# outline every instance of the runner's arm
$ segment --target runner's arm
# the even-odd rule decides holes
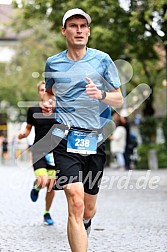
[[[18,138],[18,139],[22,139],[27,137],[30,133],[32,126],[32,125],[27,123],[25,129],[19,133]]]
[[[51,89],[46,89],[45,93],[43,97],[42,110],[42,111],[45,115],[49,115],[54,111],[55,105],[55,95],[54,97],[53,93]]]
[[[106,92],[106,96],[102,101],[110,106],[118,108],[122,107],[123,103],[123,97],[120,88],[118,88],[110,92]],[[101,90],[97,88],[97,87],[90,78],[86,78],[86,79],[88,82],[88,84],[86,86],[86,91],[90,98],[92,98],[100,100],[102,98],[102,94]]]

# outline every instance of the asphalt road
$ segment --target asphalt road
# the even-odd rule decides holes
[[[97,213],[93,221],[91,233],[89,239],[89,252],[163,252],[167,252],[167,169],[152,171],[135,171],[126,172],[114,170],[110,168],[106,168],[101,186],[97,207]],[[67,206],[65,197],[63,191],[57,192],[51,211],[52,216],[55,221],[54,226],[44,226],[43,221],[43,217],[45,189],[41,190],[39,198],[36,203],[31,202],[29,195],[34,178],[33,169],[22,162],[19,166],[4,166],[0,165],[0,251],[5,252],[55,252],[70,251],[67,239],[66,231],[67,215]]]

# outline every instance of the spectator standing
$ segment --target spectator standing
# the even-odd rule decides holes
[[[116,158],[117,164],[117,168],[121,170],[125,170],[125,166],[126,167],[124,155],[126,147],[127,133],[123,123],[122,122],[120,117],[118,114],[114,113],[115,120],[116,124],[116,128],[113,133],[109,138],[111,140],[110,144],[110,148],[111,152]]]
[[[126,143],[124,155],[125,163],[125,168],[126,170],[130,170],[131,168],[131,153],[132,155],[130,144],[130,125],[127,117],[120,116],[120,119],[122,124],[125,128],[126,132]]]
[[[8,142],[7,137],[4,137],[3,135],[2,140],[2,160],[9,160],[9,155],[8,146]]]

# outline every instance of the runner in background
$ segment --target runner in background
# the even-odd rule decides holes
[[[52,153],[48,153],[47,155],[42,157],[40,160],[36,161],[37,159],[36,157],[42,153],[43,154],[42,148],[43,142],[40,148],[36,149],[31,148],[32,150],[32,158],[34,171],[36,178],[30,195],[32,202],[36,202],[38,198],[40,190],[45,187],[47,187],[46,195],[45,200],[44,223],[49,225],[53,225],[54,223],[53,219],[52,219],[50,214],[50,210],[53,200],[55,192],[52,188],[55,182],[55,177],[56,173],[55,170],[55,166]],[[29,136],[33,126],[35,130],[35,135],[34,144],[41,140],[48,132],[53,125],[55,121],[51,117],[47,117],[43,115],[41,107],[43,100],[43,96],[45,92],[45,83],[46,82],[42,81],[37,84],[39,99],[40,97],[40,102],[36,106],[28,108],[27,115],[27,120],[26,127],[19,133],[18,138],[19,139],[27,138]],[[35,117],[36,112],[40,117]],[[30,145],[33,143],[29,143]]]

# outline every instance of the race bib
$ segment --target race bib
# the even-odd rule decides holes
[[[88,132],[79,130],[70,130],[68,135],[67,144],[67,152],[77,153],[82,154],[96,154],[97,150],[97,133],[93,131],[92,132]]]

